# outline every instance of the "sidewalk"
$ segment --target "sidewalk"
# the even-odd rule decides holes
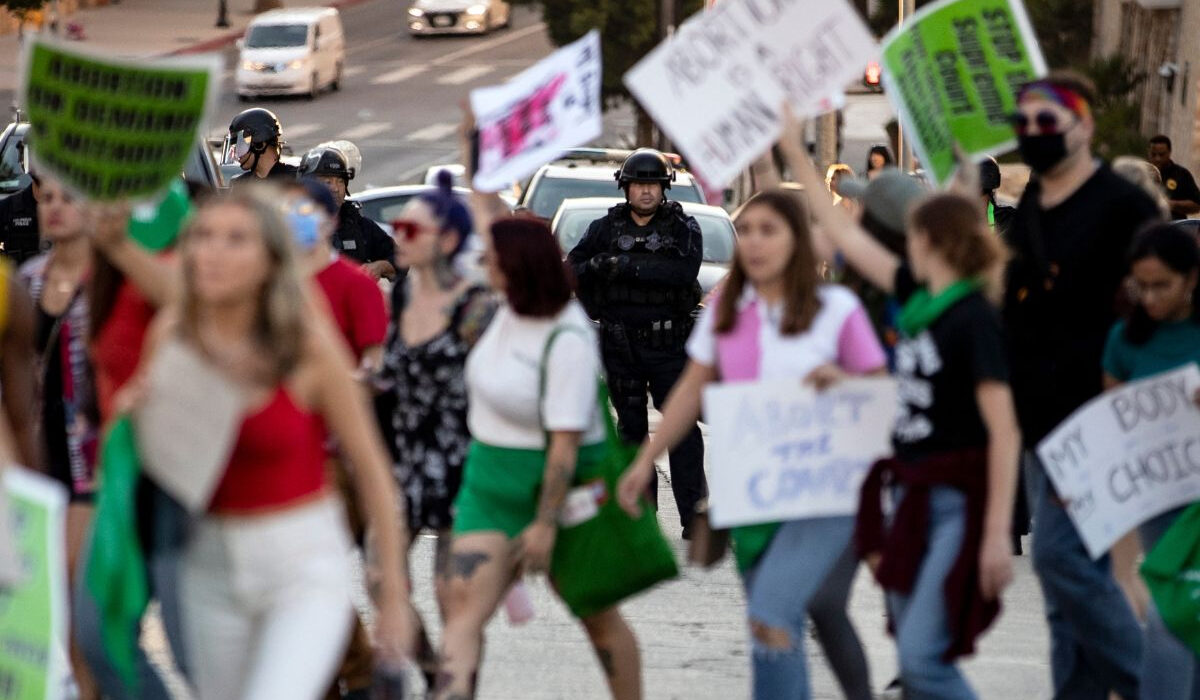
[[[83,25],[86,39],[77,43],[81,49],[110,52],[116,55],[142,58],[147,57],[219,50],[237,40],[254,16],[250,11],[255,0],[228,0],[228,28],[215,28],[218,4],[215,0],[123,0],[119,4],[80,10],[69,20]],[[16,34],[0,35],[0,90],[14,90],[18,79],[20,45]],[[366,0],[284,0],[284,6],[299,7],[317,5],[340,7],[361,3]]]

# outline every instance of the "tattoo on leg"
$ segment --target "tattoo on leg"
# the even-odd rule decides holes
[[[471,578],[476,571],[481,565],[490,560],[490,555],[482,552],[456,552],[451,555],[450,568],[451,569],[450,576],[456,576],[466,579]]]
[[[603,647],[597,647],[595,651],[601,665],[607,677],[612,678],[616,676],[616,670],[614,657],[611,650]]]

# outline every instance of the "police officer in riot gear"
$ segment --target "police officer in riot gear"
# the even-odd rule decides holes
[[[29,185],[0,201],[0,254],[9,259],[14,265],[19,266],[27,260],[39,254],[43,248],[40,238],[37,209],[39,178],[31,170],[28,174],[31,181]]]
[[[241,112],[231,121],[224,154],[227,159],[231,154],[245,172],[233,178],[231,184],[236,184],[271,178],[297,178],[298,168],[281,162],[282,130],[279,120],[273,112],[260,108],[253,108]]]
[[[640,149],[627,157],[615,177],[627,200],[611,209],[606,216],[594,222],[568,257],[579,282],[578,296],[591,316],[600,321],[602,353],[610,389],[624,438],[638,445],[648,434],[647,392],[660,408],[686,365],[685,345],[693,325],[693,314],[702,296],[697,278],[702,259],[702,235],[697,221],[684,213],[681,205],[664,197],[675,176],[669,159],[654,149]],[[697,502],[706,496],[702,437],[697,427],[670,455],[671,484],[687,539]]]
[[[307,152],[301,164],[301,175],[315,177],[330,188],[339,207],[338,226],[330,241],[337,252],[361,264],[364,270],[376,280],[381,278],[394,279],[397,273],[394,266],[395,250],[393,239],[373,221],[363,216],[359,204],[347,200],[349,181],[353,179],[356,171],[342,151],[331,146],[319,146]]]

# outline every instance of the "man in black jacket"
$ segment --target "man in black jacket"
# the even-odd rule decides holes
[[[37,212],[38,178],[31,172],[32,184],[0,201],[0,253],[17,266],[41,252],[41,246]]]
[[[349,181],[355,177],[355,170],[343,152],[331,146],[318,146],[307,153],[301,165],[301,175],[317,178],[330,189],[339,207],[338,226],[331,239],[331,244],[338,253],[359,263],[367,273],[377,280],[381,278],[393,279],[397,276],[394,265],[395,248],[393,239],[373,221],[363,216],[359,204],[347,200]]]
[[[568,259],[579,281],[578,296],[590,315],[601,322],[601,347],[612,397],[624,438],[636,444],[642,442],[648,433],[647,392],[660,409],[687,363],[685,345],[693,325],[693,314],[702,296],[697,277],[702,259],[703,245],[700,227],[694,218],[686,215],[679,203],[666,200],[665,193],[674,179],[673,167],[664,155],[651,149],[640,149],[629,156],[615,176],[627,202],[613,207],[606,216],[593,222]],[[701,434],[697,428],[670,453],[671,483],[683,526],[684,538],[688,538],[697,502],[706,495]]]

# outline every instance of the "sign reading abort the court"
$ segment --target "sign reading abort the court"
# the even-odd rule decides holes
[[[715,385],[705,390],[704,409],[709,428],[710,486],[710,510],[713,526],[724,527],[825,516],[854,514],[858,508],[860,484],[875,461],[891,453],[890,437],[897,406],[896,382],[889,379],[851,379],[820,393],[801,385],[799,379],[787,382],[736,383]]]
[[[70,188],[93,199],[146,198],[156,194],[181,172],[209,110],[217,74],[216,57],[133,61],[79,52],[45,40],[31,40],[24,59],[23,100],[32,128],[35,163],[60,178]]]
[[[1038,446],[1038,455],[1061,498],[1066,502],[1069,514],[1092,558],[1104,555],[1116,540],[1138,525],[1159,514],[1200,499],[1200,411],[1193,399],[1200,386],[1200,369],[1193,365],[1121,386],[1090,401],[1069,417]]]

